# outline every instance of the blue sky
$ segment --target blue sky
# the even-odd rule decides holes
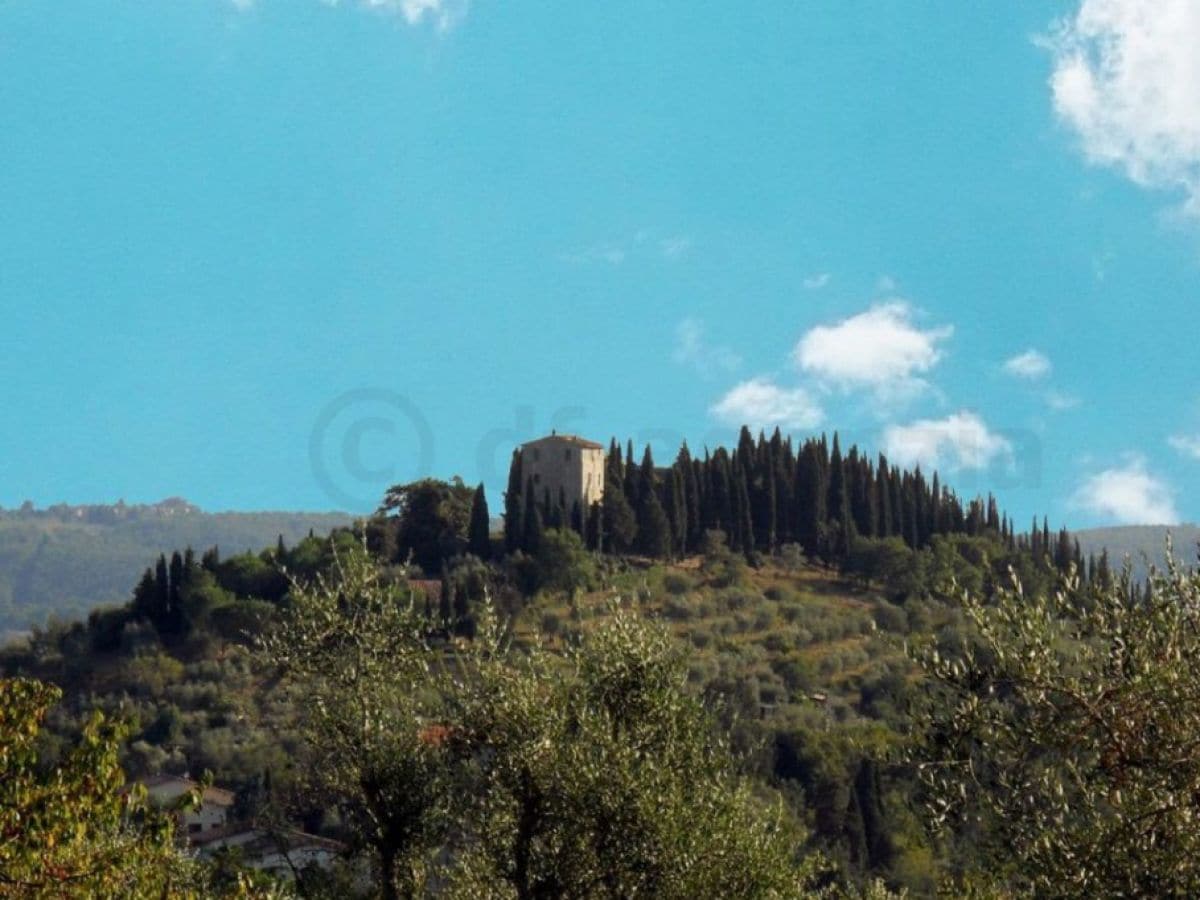
[[[452,0],[73,0],[11,0],[0,12],[0,504],[153,500],[179,493],[208,508],[372,508],[386,484],[429,473],[486,482],[497,500],[512,444],[553,428],[651,442],[662,459],[685,437],[694,448],[731,439],[741,420],[802,435],[830,429],[899,460],[935,465],[964,493],[993,490],[1022,523],[1037,512],[1072,526],[1200,517],[1200,365],[1200,61],[1200,12],[1190,0],[1077,0],[1024,4],[896,3],[695,4],[681,1],[562,4]]]

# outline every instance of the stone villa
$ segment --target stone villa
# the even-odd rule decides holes
[[[552,502],[556,502],[561,494],[565,499],[565,506],[568,514],[576,502],[584,516],[593,503],[600,502],[604,493],[605,453],[603,445],[574,435],[558,435],[552,431],[551,435],[523,444],[520,449],[523,478],[527,481],[532,480],[535,494],[539,500],[548,492]]]

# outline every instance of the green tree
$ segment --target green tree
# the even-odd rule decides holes
[[[0,679],[0,896],[24,898],[129,898],[151,900],[164,897],[197,898],[224,895],[253,896],[249,882],[238,878],[223,891],[208,881],[206,871],[176,849],[174,817],[148,805],[144,788],[126,786],[118,755],[128,730],[95,712],[87,721],[78,742],[56,766],[40,763],[36,750],[46,716],[62,695],[58,688],[28,679]]]
[[[538,586],[545,589],[570,593],[590,587],[595,579],[595,562],[584,546],[577,532],[570,529],[548,529],[543,532],[539,548],[535,558]]]
[[[431,853],[441,844],[446,828],[447,775],[437,722],[443,721],[441,695],[431,688],[430,651],[426,641],[429,623],[401,587],[387,582],[364,550],[338,555],[331,577],[292,585],[291,604],[281,625],[259,642],[265,656],[285,677],[298,696],[299,726],[307,756],[303,769],[306,793],[332,804],[360,841],[371,850],[384,900],[418,896],[428,881]]]
[[[1200,831],[1195,824],[1200,793],[1200,617],[1200,574],[1185,572],[1172,560],[1166,573],[1152,573],[1148,595],[1133,588],[1128,576],[1111,584],[1085,587],[1069,579],[1057,590],[1023,592],[1018,584],[989,598],[967,593],[962,607],[974,631],[955,652],[930,646],[917,655],[936,692],[918,731],[924,736],[913,756],[929,794],[929,812],[935,827],[962,825],[978,836],[980,870],[994,872],[1002,887],[1049,897],[1082,896],[1200,896]]]
[[[672,533],[671,524],[654,488],[650,487],[642,492],[639,502],[638,517],[637,548],[640,553],[653,558],[667,558],[671,556],[672,544]]]
[[[388,488],[379,512],[394,517],[397,522],[398,562],[404,562],[409,558],[429,574],[440,572],[443,561],[461,553],[466,544],[474,492],[457,477],[450,482],[433,479],[425,479]]]
[[[603,543],[606,550],[619,553],[630,549],[637,533],[637,519],[622,490],[610,490],[606,487],[602,502]]]
[[[475,657],[476,672],[463,680],[463,750],[476,764],[455,859],[451,896],[499,898],[572,897],[801,897],[813,887],[816,860],[797,863],[798,836],[787,820],[763,807],[737,773],[704,708],[682,689],[686,667],[670,635],[626,610],[619,609],[568,656],[565,666],[539,652],[527,657]]]
[[[491,557],[490,518],[484,486],[481,482],[475,491],[472,502],[468,533],[468,552],[485,561]]]
[[[523,512],[525,495],[521,453],[519,449],[514,451],[510,466],[509,477],[504,497],[505,503],[504,522],[505,548],[510,554],[521,548],[524,532]]]
[[[521,549],[530,554],[535,554],[539,548],[544,527],[544,518],[537,502],[532,478],[526,484],[523,519],[524,532],[522,538]]]

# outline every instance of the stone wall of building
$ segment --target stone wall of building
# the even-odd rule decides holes
[[[540,503],[548,490],[552,501],[557,502],[561,493],[564,497],[568,515],[577,501],[584,516],[592,503],[600,502],[604,492],[605,453],[602,445],[571,435],[552,435],[524,444],[521,448],[522,473],[526,480],[533,479],[535,495]]]

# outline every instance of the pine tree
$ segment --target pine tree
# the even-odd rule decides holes
[[[482,560],[487,560],[491,557],[490,519],[485,489],[482,482],[478,485],[473,497],[468,528],[468,551]]]

